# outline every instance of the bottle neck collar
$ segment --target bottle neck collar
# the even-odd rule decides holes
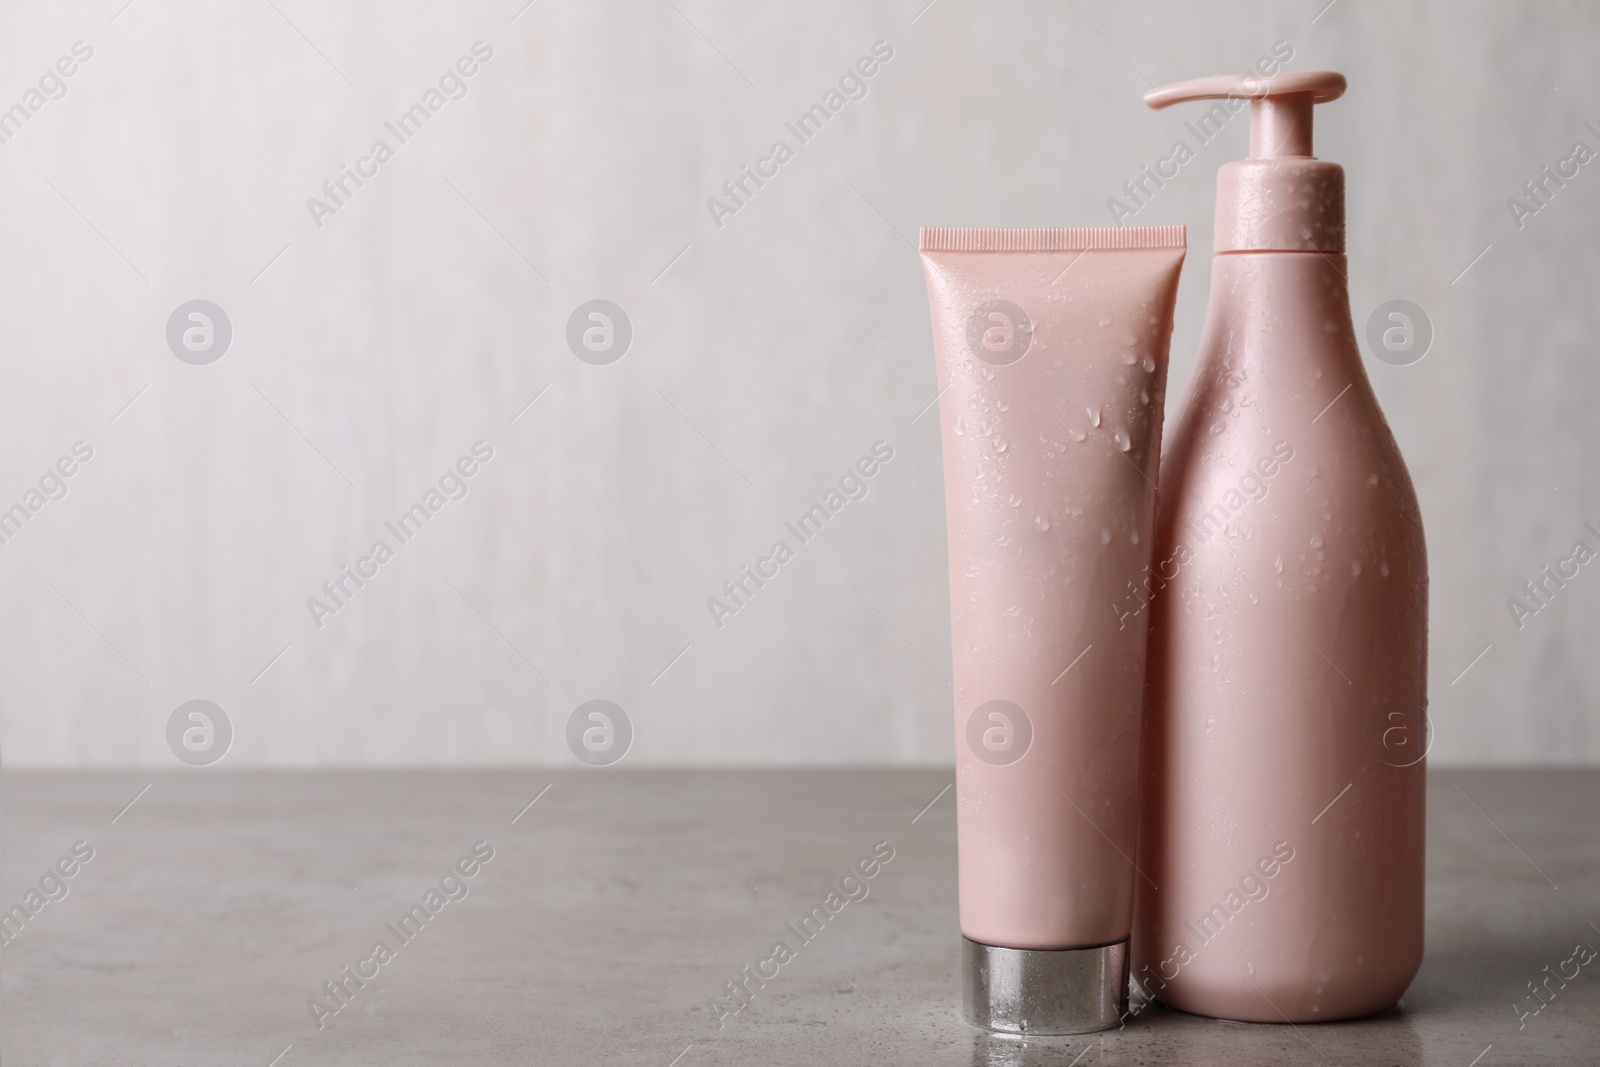
[[[1267,159],[1245,159],[1226,164],[1218,171],[1214,248],[1217,253],[1243,251],[1312,251],[1334,254],[1344,253],[1344,171],[1340,165],[1310,157],[1281,156]]]

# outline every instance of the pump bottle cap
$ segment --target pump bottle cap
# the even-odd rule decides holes
[[[1223,165],[1218,171],[1215,248],[1217,253],[1251,251],[1314,251],[1332,254],[1344,252],[1344,176],[1342,167],[1312,156],[1312,105],[1335,100],[1346,91],[1345,76],[1328,70],[1261,77],[1250,75],[1204,77],[1160,87],[1144,94],[1145,103],[1155,109],[1190,100],[1221,99],[1200,121],[1218,128],[1248,99],[1251,109],[1250,158]]]

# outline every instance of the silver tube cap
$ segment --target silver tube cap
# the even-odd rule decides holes
[[[1012,949],[981,944],[962,936],[962,965],[965,1017],[972,1024],[995,1032],[1030,1035],[1063,1035],[1089,1033],[1116,1027],[1126,1011],[1128,983],[1128,940],[1096,947],[1056,950]]]

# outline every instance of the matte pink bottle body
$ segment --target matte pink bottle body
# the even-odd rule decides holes
[[[1158,500],[1143,766],[1134,977],[1159,1001],[1198,1014],[1260,1022],[1333,1020],[1380,1012],[1396,1004],[1420,966],[1423,948],[1427,566],[1420,512],[1411,480],[1367,378],[1350,315],[1342,237],[1342,170],[1309,156],[1310,93],[1305,93],[1304,156],[1230,164],[1219,183],[1219,243],[1199,361],[1185,410],[1169,434]],[[1275,202],[1299,216],[1286,226],[1266,210]]]
[[[1216,257],[1208,322],[1192,393],[1163,458],[1155,544],[1159,587],[1152,602],[1140,867],[1159,891],[1143,880],[1133,973],[1160,1001],[1193,1013],[1256,1021],[1337,1019],[1379,1012],[1396,1003],[1421,965],[1423,910],[1427,577],[1420,513],[1412,483],[1364,372],[1348,310],[1343,257],[1311,252],[1226,253]]]

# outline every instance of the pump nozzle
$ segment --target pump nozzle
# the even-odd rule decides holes
[[[1147,105],[1156,110],[1183,101],[1219,98],[1230,101],[1251,101],[1250,159],[1225,165],[1218,174],[1216,251],[1343,251],[1343,171],[1338,165],[1317,160],[1312,155],[1312,106],[1340,98],[1347,86],[1345,76],[1331,70],[1258,77],[1249,74],[1197,78],[1152,89],[1143,96]],[[1218,126],[1239,109],[1236,104],[1219,115]]]
[[[1312,105],[1336,100],[1344,93],[1347,83],[1343,75],[1329,70],[1262,77],[1247,75],[1202,77],[1152,89],[1144,95],[1145,104],[1155,109],[1190,100],[1217,98],[1250,99],[1252,108],[1250,154],[1252,158],[1312,155]]]

